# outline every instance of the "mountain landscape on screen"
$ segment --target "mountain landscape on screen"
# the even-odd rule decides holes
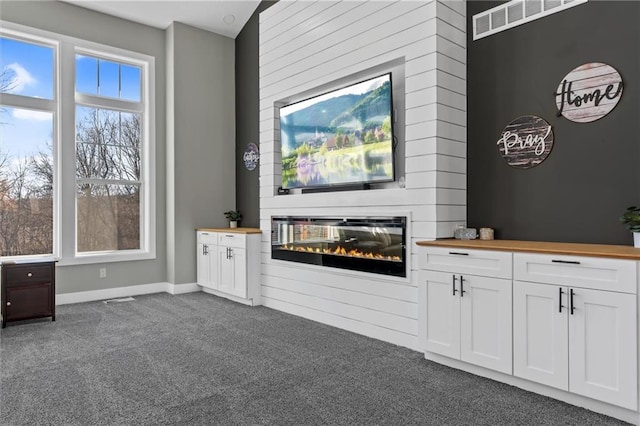
[[[281,108],[280,113],[283,188],[293,188],[393,181],[393,150],[391,74],[381,76]]]

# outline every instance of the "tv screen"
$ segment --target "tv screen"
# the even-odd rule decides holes
[[[280,111],[280,121],[282,164],[282,188],[302,188],[385,182],[394,180],[391,73],[383,75],[302,101],[282,107]]]

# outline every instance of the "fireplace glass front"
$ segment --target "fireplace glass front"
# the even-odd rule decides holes
[[[275,259],[375,273],[401,277],[406,277],[406,217],[356,217],[352,218],[304,217],[287,217],[272,217],[271,246],[271,258]]]

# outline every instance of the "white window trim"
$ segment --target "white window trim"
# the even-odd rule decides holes
[[[57,163],[54,173],[54,235],[53,258],[58,260],[60,265],[71,265],[156,259],[156,214],[155,125],[156,120],[155,99],[155,58],[148,55],[37,29],[0,20],[0,33],[26,41],[39,42],[45,44],[57,43],[56,58],[57,67],[54,71],[54,101],[57,107],[54,116],[54,157]],[[80,253],[76,249],[76,190],[75,167],[75,57],[76,53],[86,53],[116,60],[120,62],[141,66],[143,83],[141,98],[141,105],[147,105],[141,131],[144,136],[142,141],[143,161],[141,165],[141,217],[143,221],[141,229],[141,249]],[[24,261],[51,258],[51,255],[33,255],[35,256],[4,257],[1,259]],[[31,101],[20,95],[1,94],[21,104],[30,105]],[[83,98],[90,101],[90,95],[82,95]],[[104,99],[100,98],[100,105],[104,105]],[[113,102],[118,105],[119,100],[108,100]]]

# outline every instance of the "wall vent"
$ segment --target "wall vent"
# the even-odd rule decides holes
[[[473,39],[476,40],[543,17],[587,2],[589,0],[512,0],[503,4],[473,16]]]

